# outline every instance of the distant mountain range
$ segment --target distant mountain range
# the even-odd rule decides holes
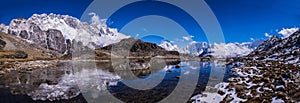
[[[257,47],[265,41],[261,39],[251,42],[241,43],[230,43],[226,44],[224,43],[216,44],[218,43],[210,44],[206,42],[192,42],[187,45],[188,46],[184,48],[180,48],[172,43],[167,41],[163,41],[160,45],[162,47],[166,49],[167,50],[173,51],[177,51],[181,53],[189,54],[193,56],[198,56],[202,57],[207,56],[212,56],[218,58],[228,58],[232,57],[245,56],[249,54],[251,52]]]
[[[30,54],[29,57],[36,57],[33,53],[39,51],[37,54],[40,54],[39,58],[45,57],[50,58],[58,58],[62,57],[66,58],[70,58],[73,51],[82,50],[80,51],[90,48],[96,48],[96,54],[101,56],[106,57],[110,56],[110,50],[119,47],[118,49],[124,49],[129,50],[131,56],[141,57],[148,56],[156,56],[179,55],[178,51],[168,51],[157,45],[152,43],[145,42],[131,38],[130,37],[118,32],[117,29],[110,28],[104,23],[98,22],[94,22],[90,24],[81,21],[76,18],[66,15],[48,14],[50,15],[44,14],[39,15],[35,14],[27,19],[22,18],[14,19],[11,22],[7,27],[3,24],[0,25],[0,31],[3,32],[0,37],[4,39],[0,39],[0,49],[5,51],[4,56],[12,53],[10,52],[15,53],[17,51],[26,51],[23,53]],[[12,45],[15,47],[13,49],[7,48]],[[18,54],[14,55],[8,55],[11,57],[18,56]],[[19,47],[20,45],[24,45],[23,47]],[[45,52],[45,56],[41,55]],[[35,51],[36,48],[40,48],[38,49]],[[125,48],[129,46],[130,48]],[[30,48],[32,49],[25,49]]]
[[[69,54],[72,52],[71,47],[79,44],[83,46],[94,48],[101,48],[112,44],[117,43],[124,39],[130,38],[131,37],[118,32],[117,29],[111,28],[107,26],[104,22],[94,22],[90,24],[83,22],[76,18],[66,15],[52,14],[46,15],[48,14],[33,14],[30,18],[26,19],[22,18],[17,19],[13,19],[7,27],[3,24],[0,25],[0,31],[9,34],[13,35],[22,39],[33,45],[37,45],[49,50],[55,51],[61,54]],[[248,55],[251,52],[258,46],[264,42],[263,40],[256,40],[258,41],[243,43],[232,43],[224,44],[226,43],[216,44],[211,44],[204,42],[192,42],[185,47],[186,48],[181,48],[168,41],[162,41],[162,43],[158,45],[166,50],[171,51],[177,51],[181,53],[188,54],[195,56],[211,56],[219,58],[235,57]]]

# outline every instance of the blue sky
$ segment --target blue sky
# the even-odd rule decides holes
[[[276,35],[278,30],[283,28],[300,27],[300,0],[205,0],[212,10],[216,16],[220,24],[223,31],[226,42],[244,42],[251,41],[250,38],[259,39],[266,39],[265,33]],[[14,18],[22,17],[27,18],[35,13],[39,14],[44,13],[48,13],[65,14],[80,18],[82,14],[92,1],[93,0],[7,0],[1,1],[0,18],[0,22],[7,24],[9,24],[10,20]],[[168,38],[172,38],[168,41],[182,42],[186,39],[191,39],[188,41],[206,41],[202,38],[197,37],[192,34],[185,33],[184,29],[170,21],[166,19],[163,23],[167,25],[174,25],[174,27],[164,28],[163,29],[159,26],[161,22],[149,22],[141,24],[140,22],[134,21],[130,23],[120,31],[125,34],[131,35],[132,37],[143,35],[143,33],[146,35],[164,35]],[[157,16],[148,17],[140,18],[140,20],[146,20],[150,21],[156,20],[152,18],[162,18]],[[168,16],[172,16],[176,15],[176,11],[175,13],[170,13],[164,15]],[[202,31],[197,29],[193,32],[201,33]],[[133,25],[139,25],[142,29],[136,29],[137,27]],[[133,13],[128,12],[123,15],[129,15]],[[114,21],[122,21],[123,18],[119,20],[111,20]],[[185,25],[189,25],[191,23],[187,22]],[[116,25],[112,25],[112,27],[119,27]],[[184,16],[181,22],[184,22]]]
[[[1,1],[0,17],[0,21],[1,23],[10,24],[8,23],[12,20],[11,19],[22,17],[27,18],[31,16],[33,15],[31,14],[40,14],[45,13],[49,14],[50,13],[63,14],[70,15],[75,17],[80,18],[85,9],[92,1],[93,0],[3,0]]]

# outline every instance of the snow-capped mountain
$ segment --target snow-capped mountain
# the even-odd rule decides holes
[[[296,64],[300,65],[300,31],[298,31],[286,38],[279,38],[278,36],[274,36],[270,38],[261,45],[247,56],[251,57],[254,57],[255,59],[264,60],[277,60],[281,61],[285,63]]]
[[[256,40],[252,42],[236,43],[226,43],[228,44],[223,43],[217,44],[213,44],[210,48],[211,54],[209,55],[211,55],[218,58],[225,58],[245,56],[252,52],[254,50],[265,41],[261,39],[257,39],[259,40]]]
[[[189,43],[185,49],[184,49],[186,53],[194,56],[203,56],[209,53],[208,52],[209,47],[208,43],[204,42],[192,42],[190,43]]]
[[[226,43],[228,44],[223,43],[215,44],[217,43],[211,44],[209,44],[205,42],[192,42],[187,45],[188,46],[182,49],[178,47],[178,46],[166,41],[162,42],[163,43],[159,45],[167,50],[172,51],[178,51],[181,53],[185,53],[194,56],[212,56],[218,58],[223,58],[243,56],[247,55],[255,49],[257,49],[255,48],[264,42],[262,39],[251,42],[239,43]]]
[[[240,45],[243,45],[251,49],[255,49],[263,43],[266,41],[262,39],[257,39],[259,40],[255,40],[251,42],[248,42],[240,43]]]
[[[69,45],[70,45],[74,42],[79,42],[85,46],[95,46],[102,47],[114,43],[118,42],[123,39],[128,37],[123,34],[119,33],[116,29],[110,28],[104,23],[96,22],[89,24],[85,22],[82,22],[78,19],[71,16],[66,15],[52,14],[52,13],[48,15],[46,14],[35,14],[26,20],[25,18],[13,19],[9,25],[9,26],[0,25],[0,30],[3,32],[14,35],[24,39],[34,44],[36,44],[48,49],[55,50],[61,53],[66,53]]]
[[[91,24],[85,23],[87,22],[82,22],[78,19],[71,16],[66,15],[52,14],[46,15],[48,14],[33,14],[30,18],[26,19],[22,18],[17,19],[13,19],[7,27],[3,24],[0,25],[0,31],[10,34],[14,35],[27,41],[32,44],[39,45],[44,48],[57,51],[60,53],[65,54],[70,53],[70,49],[72,45],[80,44],[80,45],[92,47],[103,47],[120,41],[123,39],[130,37],[118,32],[117,29],[111,28],[108,27],[103,20],[93,20]],[[240,43],[216,44],[209,44],[205,42],[192,42],[184,48],[181,48],[168,41],[163,41],[159,46],[169,51],[177,51],[181,53],[189,54],[195,56],[205,56],[210,55],[216,57],[223,58],[228,57],[243,56],[248,54],[256,47],[262,42],[260,41],[255,42],[251,43],[246,43],[238,44]],[[92,16],[96,16],[95,14]]]
[[[183,50],[176,45],[175,45],[172,43],[168,41],[163,40],[161,44],[158,45],[168,51],[178,51],[180,53],[185,53],[184,50]]]
[[[211,53],[210,55],[214,56],[212,57],[221,58],[236,57],[248,55],[248,54],[253,50],[245,45],[237,43],[229,43],[227,44],[223,43],[219,43],[221,44],[213,44],[210,49]]]

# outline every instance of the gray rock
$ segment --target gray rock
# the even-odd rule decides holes
[[[46,32],[41,30],[40,27],[35,25],[36,26],[32,26],[29,28],[31,28],[33,32],[29,33],[30,35],[28,39],[29,40],[34,42],[34,44],[39,45],[42,47],[47,48],[46,38],[47,36],[46,37]]]
[[[224,99],[225,101],[230,102],[234,99],[235,98],[233,98],[228,94],[227,94]]]
[[[66,18],[65,20],[66,24],[72,27],[73,28],[77,28],[78,24],[77,25],[76,19],[72,18]]]
[[[56,51],[63,54],[64,53],[67,51],[67,45],[66,41],[63,36],[61,31],[54,29],[50,29],[46,31],[41,30],[41,28],[39,26],[35,25],[31,25],[29,28],[33,30],[29,32],[25,30],[23,30],[18,34],[10,33],[16,35],[17,35],[21,38],[26,39],[32,41],[33,41],[33,43],[47,49]],[[8,30],[11,31],[12,33],[12,30]]]
[[[2,49],[6,46],[6,42],[3,40],[1,36],[0,37],[0,50],[4,50]]]
[[[46,31],[47,39],[46,37],[47,45],[48,49],[53,50],[55,50],[61,53],[65,53],[67,45],[66,46],[66,41],[63,36],[61,32],[61,31],[53,29],[48,29],[50,30]]]
[[[19,35],[21,38],[26,39],[28,38],[28,34],[27,31],[23,30],[22,30]]]

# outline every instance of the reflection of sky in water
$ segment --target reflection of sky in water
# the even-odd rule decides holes
[[[205,62],[193,61],[189,62],[180,62],[180,68],[175,68],[175,66],[167,66],[155,72],[150,75],[142,77],[142,79],[152,78],[154,81],[156,76],[164,76],[163,80],[152,89],[141,91],[130,88],[125,85],[119,81],[125,81],[119,76],[114,73],[110,72],[105,68],[102,69],[90,68],[81,69],[77,71],[73,71],[70,67],[65,67],[71,64],[64,65],[61,67],[57,67],[57,71],[61,71],[65,73],[58,75],[59,73],[48,74],[47,76],[43,76],[43,74],[39,73],[41,71],[35,71],[43,77],[57,77],[59,78],[57,84],[52,84],[42,83],[37,86],[37,88],[29,88],[34,90],[26,93],[30,96],[35,100],[52,100],[69,99],[79,95],[80,92],[84,94],[91,98],[97,98],[104,95],[112,94],[120,99],[124,101],[128,101],[130,99],[135,99],[132,97],[127,97],[133,95],[140,95],[140,98],[149,98],[155,100],[160,100],[171,93],[177,85],[179,79],[175,76],[197,76],[195,71],[200,71],[198,83],[197,87],[195,91],[200,92],[205,88],[206,84],[213,85],[217,83],[222,82],[225,72],[224,63],[210,62]],[[30,84],[18,84],[23,86],[30,85],[34,85],[29,83]],[[51,78],[47,81],[56,81],[57,79],[53,80]],[[189,83],[185,85],[189,88]],[[126,80],[129,81],[137,81],[135,80]],[[35,74],[28,74],[31,75],[37,75]],[[194,78],[189,80],[195,80]],[[31,77],[30,75],[26,77]],[[127,96],[123,95],[127,94]]]
[[[183,76],[189,76],[189,77],[198,76],[196,73],[199,73],[199,78],[197,77],[198,79],[198,84],[196,88],[195,93],[199,93],[199,92],[204,90],[207,84],[209,85],[213,85],[219,83],[223,81],[224,74],[226,69],[224,68],[225,63],[220,62],[207,62],[191,61],[189,62],[181,62],[180,64],[181,68],[175,68],[175,66],[167,66],[163,68],[159,71],[150,75],[150,76],[143,77],[143,79],[153,76],[154,77],[159,75],[163,75],[165,76],[161,83],[159,84],[155,87],[151,89],[147,90],[138,90],[128,87],[124,84],[120,82],[115,86],[109,88],[111,93],[117,93],[113,96],[115,96],[122,100],[126,102],[130,102],[130,99],[145,98],[151,99],[157,101],[159,101],[169,95],[175,88],[178,84],[177,84],[179,79],[175,76],[179,76],[181,80]],[[185,86],[183,87],[191,88],[192,84],[184,84]],[[184,79],[189,81],[196,80],[196,79],[191,78],[189,79]],[[155,91],[159,91],[161,93],[159,94],[155,94],[154,90]],[[132,96],[137,96],[136,98],[130,97]],[[198,71],[199,69],[200,73],[194,71]],[[135,102],[139,102],[138,99],[137,101],[133,101]],[[149,95],[145,97],[144,95]],[[157,97],[162,97],[160,98],[155,98]],[[217,64],[214,63],[219,63]],[[137,95],[142,95],[140,96]]]

